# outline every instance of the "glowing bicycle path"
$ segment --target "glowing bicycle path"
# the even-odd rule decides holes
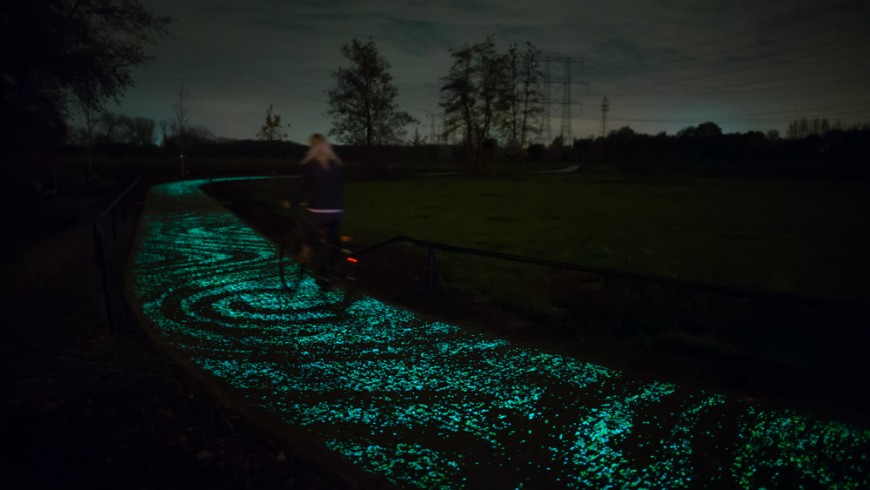
[[[469,332],[366,297],[352,304],[341,318],[318,306],[316,293],[292,300],[281,292],[275,268],[275,246],[197,188],[202,182],[188,181],[153,187],[141,220],[129,282],[129,293],[141,318],[161,344],[190,360],[192,365],[231,389],[238,399],[268,413],[273,420],[293,427],[339,458],[396,486],[430,488],[608,488],[783,487],[870,488],[870,430],[817,419],[785,411],[770,411],[716,394],[689,390],[673,384],[633,380],[614,370]]]

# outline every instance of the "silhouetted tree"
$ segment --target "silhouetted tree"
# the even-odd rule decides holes
[[[441,91],[441,100],[439,104],[444,111],[446,131],[461,129],[466,144],[473,148],[478,148],[482,142],[490,138],[492,129],[497,117],[502,114],[505,108],[505,94],[507,87],[504,67],[506,62],[506,57],[497,53],[491,35],[484,42],[451,50],[450,55],[454,60]]]
[[[624,141],[633,140],[638,134],[629,126],[624,126],[617,129],[611,130],[608,134],[608,138]]]
[[[155,123],[153,119],[141,117],[135,117],[129,120],[130,128],[131,143],[141,146],[149,146],[154,144]]]
[[[832,130],[836,130],[843,129],[843,125],[841,121],[836,121],[832,123],[826,118],[816,118],[812,119],[800,118],[790,122],[787,127],[786,136],[791,139],[801,138],[805,138],[812,135],[821,136]]]
[[[705,122],[695,127],[688,127],[680,130],[677,134],[681,146],[683,157],[686,161],[696,165],[720,166],[718,162],[727,159],[727,145],[721,129],[715,122]]]
[[[635,163],[635,157],[641,145],[642,136],[636,133],[633,129],[627,126],[622,127],[609,131],[605,141],[605,147],[604,160],[615,163],[625,166]]]
[[[271,103],[267,111],[265,121],[256,135],[258,139],[263,140],[269,143],[282,140],[287,135],[283,131],[281,120],[281,116],[277,114],[273,115],[273,106]]]
[[[472,162],[478,161],[477,154],[483,142],[491,138],[491,133],[496,124],[506,116],[508,106],[505,95],[508,91],[506,72],[507,56],[498,54],[491,35],[485,41],[472,45],[467,45],[451,50],[450,54],[454,61],[441,92],[441,99],[439,103],[445,113],[445,132],[461,131]]]
[[[265,141],[272,156],[275,156],[275,143],[284,139],[287,135],[283,131],[281,119],[281,116],[277,114],[273,115],[273,106],[271,103],[266,113],[266,117],[264,122],[257,134],[258,139]]]
[[[206,127],[202,125],[193,125],[188,127],[186,135],[189,146],[201,145],[214,143],[216,139],[215,135]]]
[[[681,138],[709,138],[722,136],[722,130],[716,123],[710,122],[705,122],[695,127],[688,127],[678,131],[677,136]]]
[[[87,174],[89,179],[93,174],[93,149],[97,120],[97,116],[95,113],[95,109],[87,104],[80,103],[80,107],[82,112],[84,126],[83,130],[84,142],[85,140],[88,156],[88,170]]]
[[[424,146],[427,142],[426,137],[421,135],[420,131],[419,126],[416,126],[414,130],[414,134],[410,143],[414,146]]]
[[[402,142],[406,133],[406,126],[417,121],[409,114],[400,110],[395,100],[398,95],[398,89],[392,84],[392,76],[389,72],[390,64],[380,55],[374,42],[370,40],[365,44],[354,38],[350,44],[345,44],[341,49],[342,55],[351,62],[350,68],[339,68],[333,75],[336,82],[335,87],[327,91],[329,102],[329,114],[334,118],[333,125],[329,132],[348,144],[357,145],[391,144]]]
[[[176,133],[169,136],[165,142],[165,146],[172,151],[180,155],[181,164],[182,168],[186,175],[189,170],[187,167],[188,152],[195,154],[202,151],[203,147],[212,145],[216,142],[216,138],[212,132],[206,127],[201,125],[186,125],[183,140],[180,134]],[[182,143],[184,146],[184,153],[182,153]]]
[[[526,145],[527,139],[530,133],[536,132],[532,124],[543,112],[543,95],[539,87],[544,77],[540,67],[541,55],[539,50],[532,44],[527,41],[525,51],[520,51],[516,44],[511,44],[505,59],[504,67],[505,71],[505,89],[502,95],[506,109],[506,114],[503,120],[504,131],[510,145],[515,144],[522,148]]]
[[[455,60],[445,81],[445,85],[441,89],[441,99],[439,103],[444,111],[444,128],[445,134],[461,133],[466,144],[473,145],[476,133],[476,96],[478,90],[475,79],[474,53],[472,47],[466,45],[458,49],[451,50],[450,54]]]
[[[170,131],[172,124],[169,120],[163,120],[159,121],[158,125],[160,129],[161,141],[161,145],[165,145],[169,139],[171,135],[170,136]]]
[[[68,98],[76,97],[83,106],[98,110],[107,98],[117,98],[134,83],[129,69],[148,60],[143,47],[146,42],[163,33],[169,19],[155,16],[144,8],[138,0],[7,0],[4,5],[0,19],[0,107],[0,134],[6,151],[22,150],[59,141],[65,134]]]
[[[97,126],[99,133],[97,138],[100,144],[108,144],[119,143],[122,139],[121,135],[124,130],[124,126],[126,122],[125,116],[120,115],[109,112],[102,112],[97,119]]]

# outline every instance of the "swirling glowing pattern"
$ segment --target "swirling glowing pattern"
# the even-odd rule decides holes
[[[367,297],[354,301],[341,316],[324,306],[313,279],[305,279],[293,299],[281,291],[273,245],[199,190],[200,181],[166,184],[152,189],[142,218],[131,272],[133,301],[156,336],[211,376],[230,386],[237,397],[306,434],[311,440],[365,470],[401,487],[500,488],[679,488],[717,486],[746,488],[789,487],[869,488],[870,430],[784,411],[767,410],[715,394],[691,390],[669,383],[634,380],[617,371],[467,331]]]

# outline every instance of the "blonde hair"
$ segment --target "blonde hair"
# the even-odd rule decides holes
[[[312,160],[315,160],[326,168],[333,164],[341,166],[342,162],[332,149],[325,136],[319,133],[313,133],[309,139],[309,148],[301,163],[305,164]]]

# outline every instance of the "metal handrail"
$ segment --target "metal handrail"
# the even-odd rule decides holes
[[[105,244],[105,236],[100,224],[108,215],[111,219],[112,241],[118,241],[117,232],[119,216],[123,222],[126,218],[125,200],[132,190],[143,180],[141,174],[105,208],[92,222],[92,228],[94,247],[95,266],[101,273],[103,286],[106,315],[110,333],[116,333],[118,326],[113,314],[111,296],[112,284]]]
[[[435,275],[435,260],[434,251],[438,250],[461,253],[562,269],[641,281],[680,288],[721,294],[736,297],[771,300],[782,303],[805,304],[852,310],[864,310],[867,306],[853,301],[816,298],[788,293],[759,292],[739,288],[655,275],[559,261],[486,250],[429,241],[402,235],[397,235],[391,238],[367,247],[352,254],[351,257],[356,258],[397,242],[407,243],[427,248],[429,268],[429,293],[434,295]]]

